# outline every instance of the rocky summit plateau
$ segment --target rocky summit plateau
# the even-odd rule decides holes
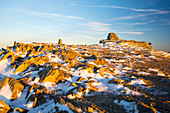
[[[0,113],[17,113],[21,112],[28,113],[170,113],[170,53],[162,51],[159,51],[152,49],[151,44],[143,41],[127,40],[120,39],[115,33],[109,33],[107,38],[99,41],[99,44],[87,45],[69,45],[63,44],[61,38],[58,43],[38,43],[34,42],[31,44],[27,44],[15,41],[13,46],[8,46],[5,48],[0,49]]]

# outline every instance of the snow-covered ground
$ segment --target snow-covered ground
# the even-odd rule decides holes
[[[6,56],[9,51],[5,51],[1,50],[0,59],[0,78],[1,82],[5,77],[12,77],[18,81],[23,84],[24,88],[21,92],[17,94],[18,98],[11,101],[11,97],[13,94],[13,84],[10,84],[10,81],[4,85],[0,83],[0,99],[14,109],[19,108],[26,110],[31,113],[36,112],[42,113],[60,111],[66,111],[70,113],[75,111],[80,112],[86,112],[92,109],[93,112],[99,112],[99,110],[91,105],[86,105],[82,107],[91,107],[86,109],[81,107],[75,103],[75,108],[68,104],[69,100],[71,102],[76,99],[81,99],[87,96],[94,96],[101,93],[108,93],[118,97],[120,95],[124,97],[131,97],[130,101],[123,99],[119,102],[115,99],[113,103],[123,107],[127,112],[131,113],[133,112],[138,113],[141,108],[138,108],[136,96],[137,97],[141,98],[149,96],[149,94],[162,95],[166,95],[169,93],[165,91],[160,91],[159,87],[155,87],[154,83],[148,83],[149,80],[145,80],[145,77],[153,76],[152,73],[157,77],[166,77],[168,78],[167,74],[163,72],[159,69],[151,68],[144,68],[135,67],[139,62],[140,66],[147,65],[148,60],[159,60],[157,53],[161,54],[163,57],[161,58],[170,58],[169,53],[150,50],[147,50],[141,47],[128,45],[129,44],[120,44],[111,42],[113,43],[84,46],[81,45],[65,47],[56,45],[49,45],[45,47],[43,44],[39,45],[38,51],[31,49],[21,44],[20,47],[18,43],[17,49],[11,48],[12,56]],[[54,100],[55,95],[60,95],[66,101],[62,103],[62,99],[59,99],[57,103],[55,99]],[[30,48],[33,47],[38,47],[37,44],[30,44]],[[41,94],[46,101],[39,100]],[[147,53],[147,56],[139,53]],[[64,73],[61,79],[58,77]],[[20,48],[25,47],[25,50]],[[29,50],[31,50],[29,55],[28,52]],[[45,83],[42,81],[46,79]],[[47,70],[48,67],[51,70]],[[44,74],[40,74],[41,71]],[[148,91],[148,93],[144,93]]]

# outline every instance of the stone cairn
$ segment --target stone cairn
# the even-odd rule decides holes
[[[100,40],[99,43],[105,44],[109,44],[110,42],[121,43],[125,43],[129,45],[136,46],[138,46],[149,49],[152,49],[150,41],[149,43],[142,41],[129,40],[119,39],[119,37],[115,34],[117,33],[109,33],[107,37],[107,39]]]
[[[98,42],[101,43],[106,42],[119,41],[119,37],[115,34],[117,33],[109,33],[107,37],[107,39],[101,40]]]
[[[119,37],[115,34],[117,33],[109,33],[107,39],[108,40],[118,41],[119,39]]]
[[[62,45],[62,39],[59,39],[58,44]]]

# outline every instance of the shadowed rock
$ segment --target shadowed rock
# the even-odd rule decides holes
[[[60,77],[61,74],[60,74],[58,69],[55,69],[50,66],[46,68],[38,73],[40,76],[40,81],[38,82],[49,82],[56,83],[64,77]]]

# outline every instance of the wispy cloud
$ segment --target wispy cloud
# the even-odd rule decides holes
[[[112,20],[126,20],[139,18],[153,15],[156,15],[163,14],[158,12],[153,12],[153,13],[139,14],[134,15],[130,16],[117,17],[115,18],[109,19]]]
[[[126,16],[114,18],[110,19],[112,20],[127,20],[137,18],[145,16],[143,15],[136,15],[134,16]]]
[[[147,29],[135,29],[132,31],[150,31],[155,30],[159,30],[159,28],[149,28]]]
[[[85,19],[83,17],[75,16],[71,16],[65,15],[54,13],[50,13],[40,12],[32,10],[24,9],[9,8],[3,8],[3,10],[13,11],[14,12],[21,13],[34,16],[46,18],[57,20],[61,20],[60,21],[64,19],[81,19],[79,20]]]
[[[21,22],[17,22],[19,21],[15,22],[22,25],[28,26],[39,29],[47,31],[55,32],[59,33],[59,31],[57,31],[55,27],[51,26],[43,26],[33,25]]]
[[[77,4],[73,3],[69,4],[67,5],[69,6],[77,6]]]
[[[141,9],[133,8],[125,7],[110,5],[98,5],[94,6],[84,6],[87,7],[94,7],[98,8],[96,7],[101,8],[110,8],[119,9],[123,9],[132,11],[144,13],[145,14],[138,14],[130,16],[117,17],[115,18],[109,19],[112,20],[125,20],[134,19],[142,17],[150,16],[151,15],[155,15],[166,14],[170,13],[170,11],[165,10],[153,9]]]
[[[89,7],[98,7],[102,8],[100,7],[107,8],[111,8],[124,9],[133,11],[144,12],[156,12],[161,14],[165,14],[170,13],[170,11],[164,11],[157,9],[141,9],[131,8],[118,6],[110,5],[98,5],[94,6],[86,6]]]
[[[150,13],[146,14],[139,14],[130,16],[126,16],[114,18],[110,19],[112,20],[123,20],[134,19],[142,17],[144,17],[152,15],[161,14],[159,13]]]
[[[95,31],[101,31],[99,32],[105,31],[103,32],[108,31],[110,30],[110,27],[108,27],[112,24],[108,24],[97,22],[89,22],[91,23],[83,24],[83,25],[87,27],[88,27],[88,29]]]
[[[137,35],[144,34],[144,32],[119,32],[117,33],[124,34],[133,34]]]
[[[80,35],[76,34],[75,36],[78,38],[85,38],[89,39],[98,40],[97,38],[91,36],[85,35]]]
[[[168,19],[162,19],[158,21],[164,22],[161,24],[163,25],[170,25],[170,20]]]
[[[121,25],[133,26],[136,25],[144,25],[155,22],[156,21],[149,21],[145,22],[141,22],[131,23],[118,23]]]

